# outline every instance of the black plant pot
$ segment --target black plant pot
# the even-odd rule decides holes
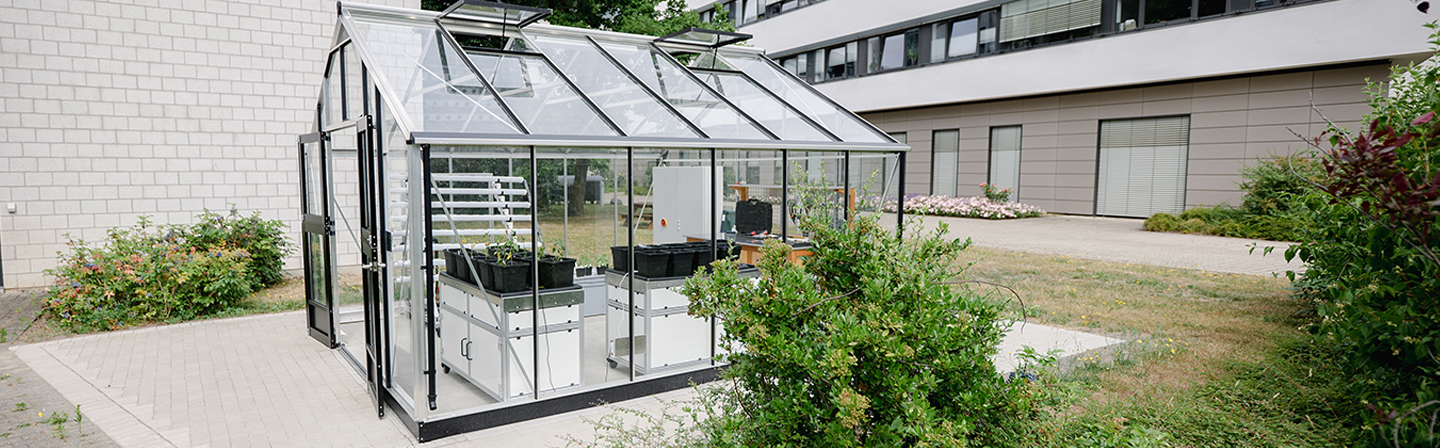
[[[459,248],[449,249],[444,251],[445,267],[446,273],[451,276],[465,281],[470,282],[468,269],[460,269],[463,264],[463,256]]]
[[[472,262],[474,263],[475,273],[479,277],[471,279],[468,266],[461,267],[466,271],[466,278],[470,282],[484,287],[493,283],[493,268],[497,258],[488,255],[476,253],[472,257]]]
[[[696,266],[695,264],[697,253],[697,249],[689,247],[682,247],[670,251],[672,255],[666,277],[676,277],[689,276],[693,274]]]
[[[486,288],[501,293],[519,292],[530,289],[531,272],[530,263],[513,259],[507,262],[494,261],[491,265],[491,282]]]
[[[708,246],[699,249],[695,256],[695,271],[698,272],[704,269],[708,269],[708,267],[715,259],[716,252],[712,252],[712,248]]]
[[[637,248],[634,255],[635,261],[634,269],[638,275],[648,278],[662,278],[668,276],[668,271],[670,266],[671,252],[661,249],[641,249]]]
[[[575,276],[578,277],[588,276],[595,273],[595,267],[585,266],[587,267],[580,267],[575,269]]]
[[[574,282],[575,268],[576,260],[572,258],[550,257],[543,257],[538,260],[538,275],[541,288],[557,288],[573,286]]]
[[[612,258],[612,266],[616,271],[627,272],[630,270],[629,260],[630,248],[629,246],[611,246]]]

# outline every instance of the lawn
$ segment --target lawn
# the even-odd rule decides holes
[[[967,249],[965,278],[1010,286],[1023,298],[1028,321],[1117,337],[1133,341],[1107,352],[1086,354],[1055,367],[1053,381],[1059,400],[1039,438],[1055,446],[1072,446],[1087,437],[1112,436],[1114,440],[1163,438],[1178,446],[1344,446],[1348,442],[1357,404],[1348,402],[1341,393],[1343,384],[1324,351],[1307,344],[1296,316],[1305,305],[1289,297],[1289,282],[1282,278],[1227,274],[1077,259],[1071,257],[1015,253],[974,247]],[[974,286],[975,291],[1007,298],[1010,292],[987,286]]]

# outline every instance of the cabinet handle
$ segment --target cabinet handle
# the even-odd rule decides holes
[[[468,344],[468,338],[463,338],[460,342],[460,352],[461,356],[469,360],[469,356],[467,352]]]
[[[464,343],[465,345],[465,355],[464,355],[467,360],[472,360],[473,362],[473,358],[471,358],[471,351],[469,347],[470,344],[473,343],[473,340],[466,340],[468,341]]]

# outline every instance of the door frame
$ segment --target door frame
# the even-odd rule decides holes
[[[330,192],[329,147],[329,135],[323,132],[301,135],[298,140],[298,148],[301,191],[301,231],[302,263],[305,280],[305,301],[307,329],[310,336],[330,348],[337,347],[333,310],[335,296],[333,251],[333,223],[328,205],[321,205],[322,214],[307,213],[311,210],[309,188],[314,187],[321,189],[319,197],[327,204]],[[306,148],[307,144],[316,144],[315,149],[318,153],[320,179],[308,179]],[[316,255],[309,239],[311,235],[320,235],[323,256],[320,268],[325,271],[317,275],[313,261]],[[317,291],[314,282],[310,280],[325,277],[324,291]]]

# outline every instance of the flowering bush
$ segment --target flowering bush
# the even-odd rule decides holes
[[[138,323],[192,319],[225,310],[256,290],[263,288],[271,277],[278,281],[279,259],[293,250],[280,232],[283,224],[278,221],[264,221],[257,217],[222,217],[207,211],[194,226],[155,226],[144,216],[134,227],[108,230],[106,244],[99,247],[78,239],[69,240],[70,254],[60,254],[60,265],[45,272],[55,277],[55,284],[49,291],[43,308],[61,325],[75,331],[113,330]],[[251,247],[269,245],[257,251]]]
[[[979,197],[952,198],[944,196],[925,196],[921,195],[905,199],[905,213],[927,215],[996,219],[1007,219],[1037,217],[1044,214],[1043,210],[1035,206]],[[895,201],[885,202],[884,212],[896,212]]]
[[[979,185],[983,191],[983,195],[988,199],[999,202],[1008,202],[1013,191],[1009,188],[997,189],[995,185],[990,183],[981,183]]]

